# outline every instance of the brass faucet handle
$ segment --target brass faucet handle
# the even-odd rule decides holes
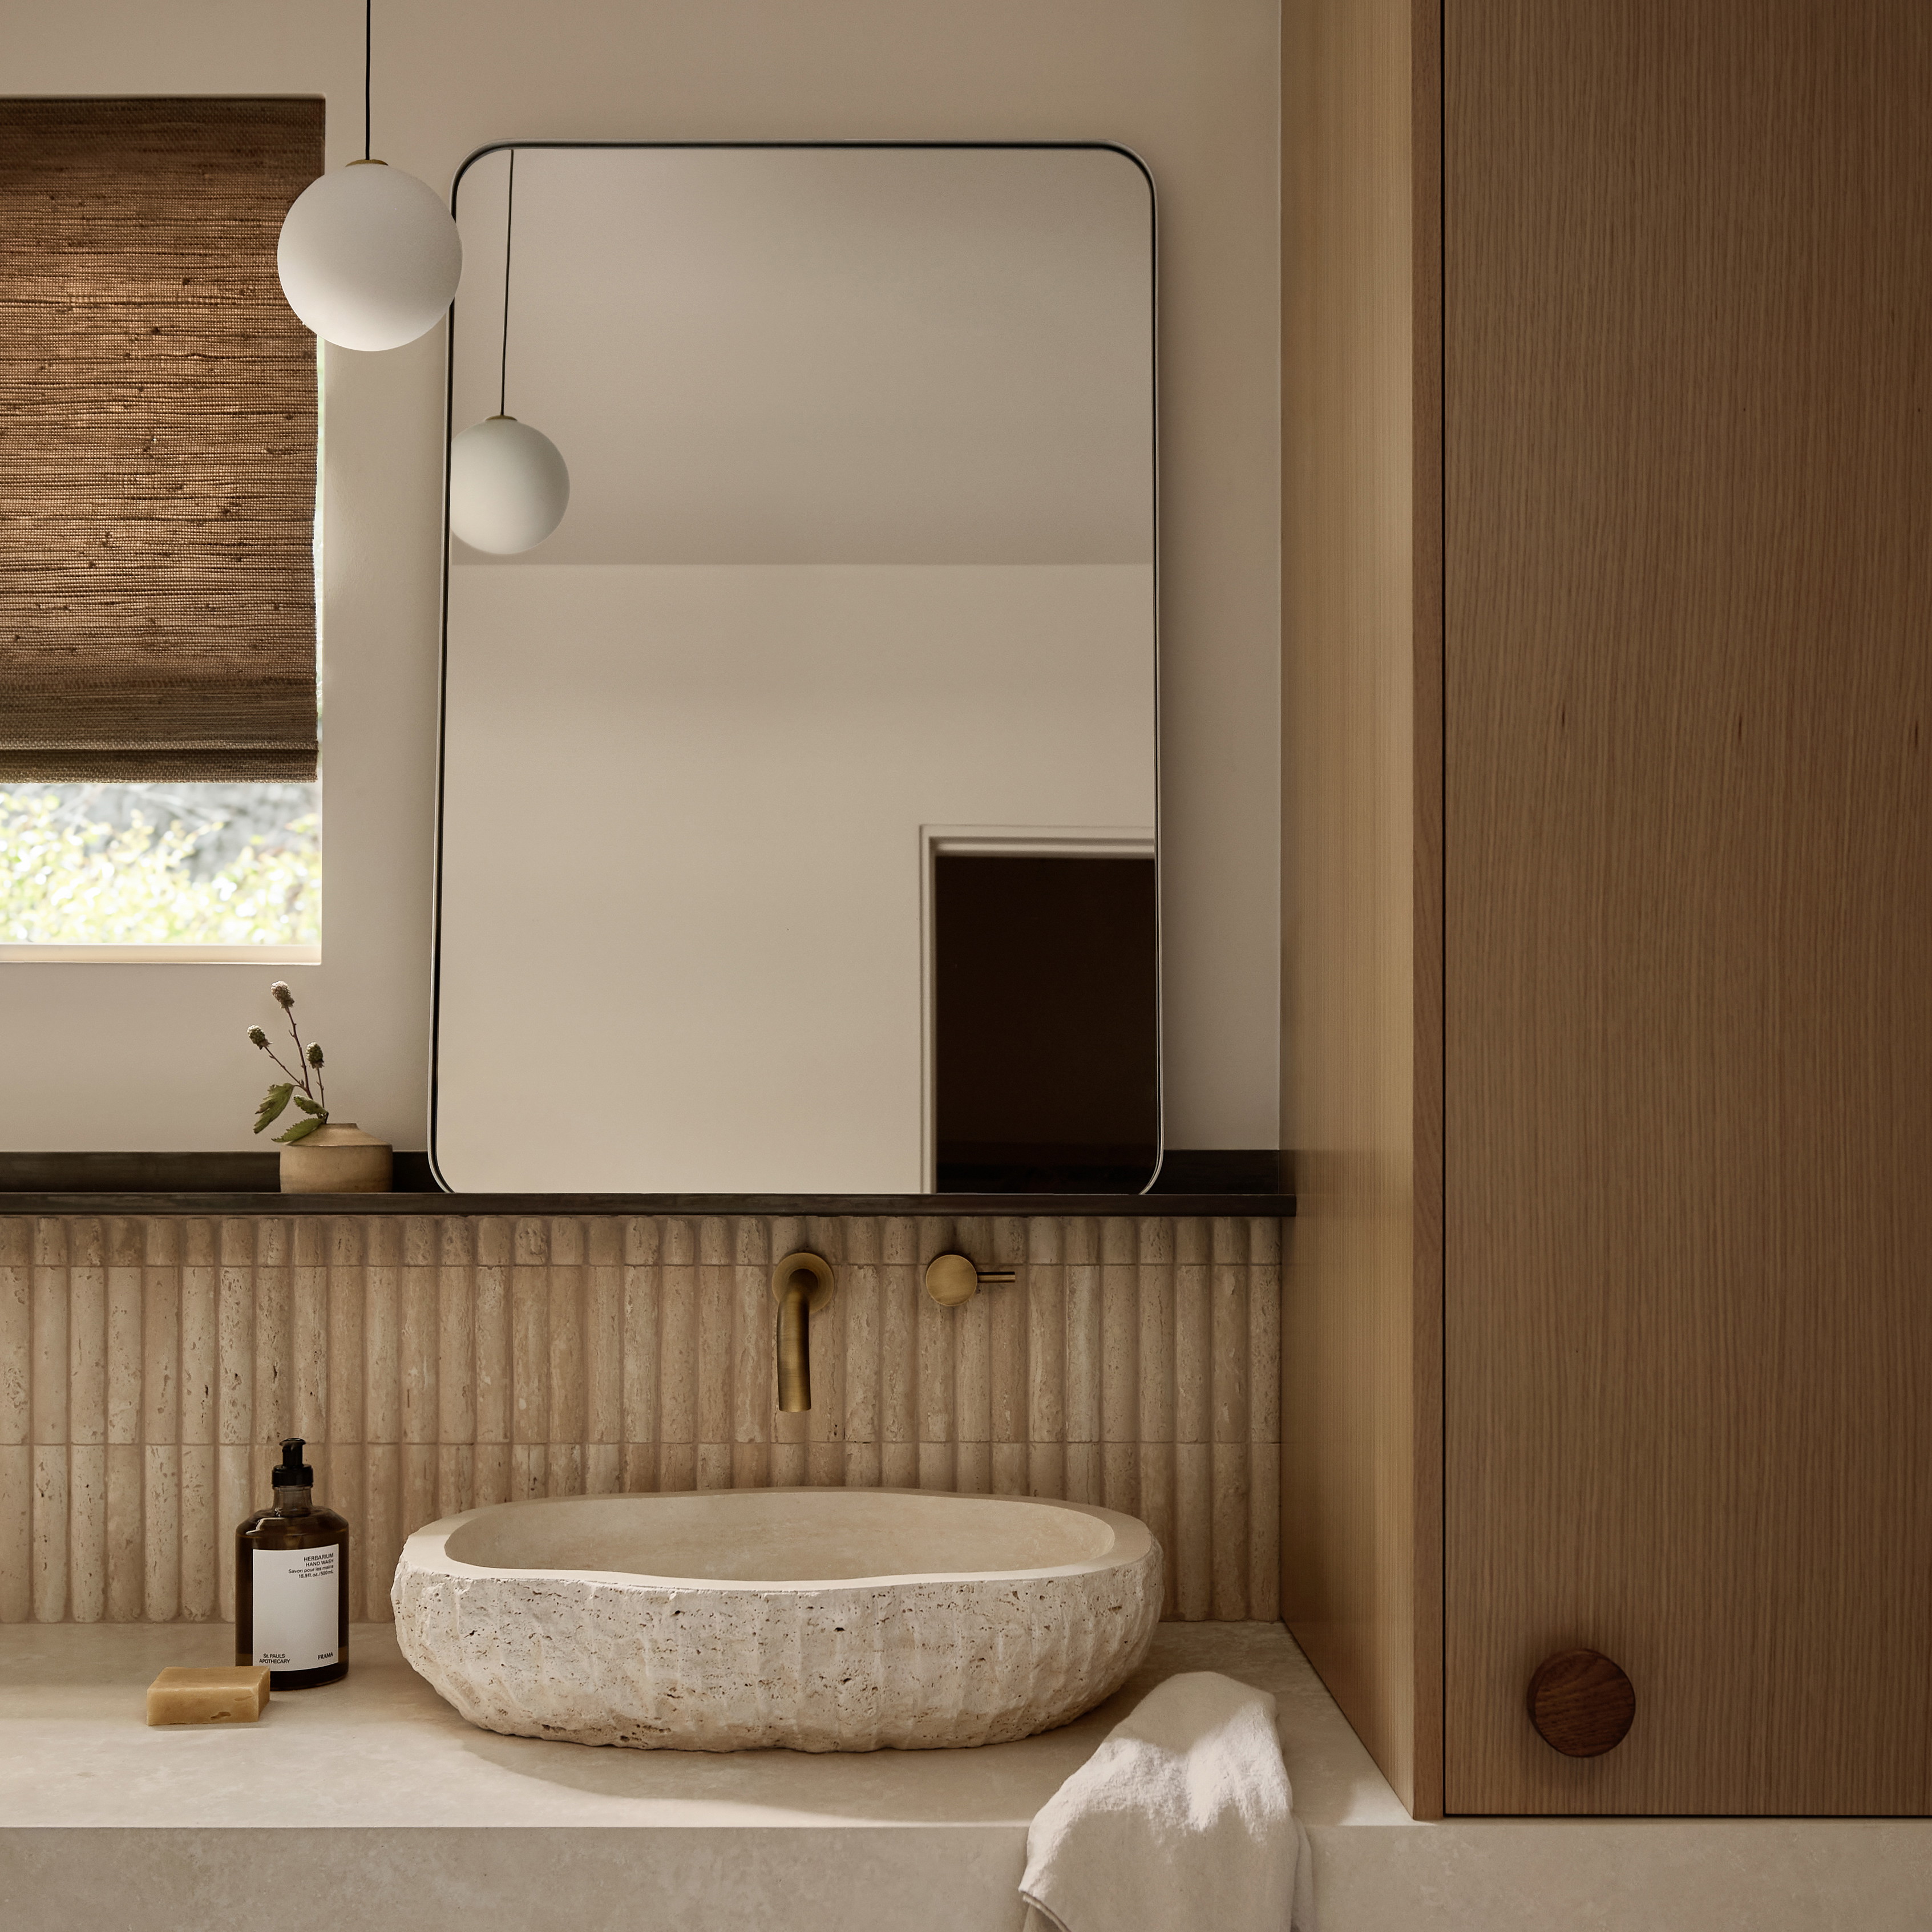
[[[927,1265],[924,1283],[928,1296],[941,1307],[957,1307],[971,1300],[982,1284],[1013,1282],[1016,1277],[1013,1269],[980,1270],[968,1257],[956,1252],[938,1256]]]

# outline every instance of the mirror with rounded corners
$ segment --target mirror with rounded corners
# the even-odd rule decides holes
[[[1150,182],[1133,157],[1107,146],[516,146],[473,157],[455,196],[466,271],[452,322],[450,430],[458,444],[458,529],[448,539],[439,814],[431,1157],[444,1186],[463,1192],[893,1195],[933,1192],[1135,1192],[1160,1164],[1153,204]],[[568,475],[524,461],[500,413],[548,440]]]

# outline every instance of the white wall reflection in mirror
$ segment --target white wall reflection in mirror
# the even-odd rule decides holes
[[[961,838],[1030,853],[1149,854],[1156,815],[1152,189],[1137,162],[1109,147],[518,147],[506,365],[502,358],[508,152],[486,152],[460,176],[456,206],[468,268],[452,327],[452,430],[507,410],[551,439],[570,467],[570,507],[555,534],[520,555],[489,556],[450,540],[444,686],[433,1154],[445,1184],[462,1191],[901,1193],[928,1190],[940,1173],[931,894],[934,852]],[[1130,999],[1133,1102],[1107,1150],[1137,1186],[1158,1158],[1156,1013]],[[1040,1170],[1077,1185],[1079,1154]],[[1154,983],[1152,937],[1130,971]]]

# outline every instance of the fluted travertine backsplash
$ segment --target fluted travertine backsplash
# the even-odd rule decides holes
[[[356,1534],[351,1615],[386,1620],[389,1581],[403,1538],[424,1522],[482,1503],[548,1495],[784,1484],[886,1485],[1063,1497],[1121,1508],[1149,1522],[1167,1552],[1166,1615],[1199,1620],[1277,1615],[1280,1226],[1274,1220],[348,1216],[0,1220],[0,1621],[205,1620],[232,1615],[232,1529],[268,1492],[278,1439],[307,1436],[320,1497],[349,1516]],[[814,1409],[790,1417],[776,1412],[771,1262],[802,1248],[834,1263],[836,1298],[812,1323]],[[950,1248],[1018,1273],[955,1312],[940,1310],[922,1292],[923,1263]]]

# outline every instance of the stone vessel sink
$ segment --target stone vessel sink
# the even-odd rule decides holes
[[[816,1751],[954,1747],[1010,1741],[1069,1722],[1115,1690],[1145,1654],[1161,1610],[1161,1552],[1144,1523],[1101,1508],[1040,1500],[896,1490],[794,1488],[556,1498],[482,1508],[426,1526],[405,1544],[392,1591],[398,1640],[411,1665],[473,1724],[501,1732],[602,1744],[718,1750],[775,1746]]]

